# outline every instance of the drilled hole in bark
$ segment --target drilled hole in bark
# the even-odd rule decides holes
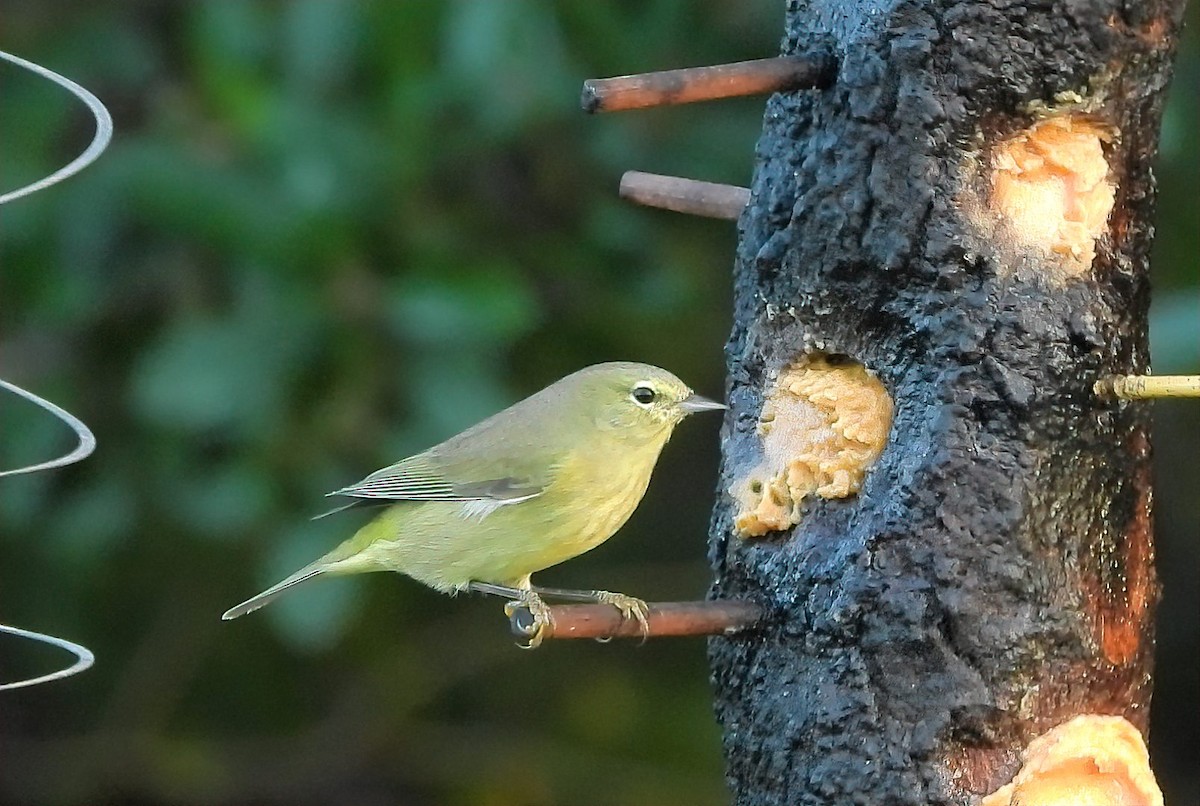
[[[827,499],[848,497],[858,493],[867,472],[881,454],[891,427],[893,404],[883,384],[859,362],[846,355],[815,353],[804,356],[779,372],[767,393],[757,428],[761,448],[758,463],[746,469],[729,488],[738,504],[734,527],[743,538],[787,529],[800,521],[804,500],[813,495]]]

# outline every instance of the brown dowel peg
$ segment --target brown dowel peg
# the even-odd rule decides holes
[[[625,110],[803,89],[822,88],[832,83],[834,64],[832,57],[813,55],[777,57],[719,65],[672,70],[585,81],[581,98],[582,108],[589,113]]]
[[[748,188],[628,170],[622,177],[619,192],[620,197],[639,204],[699,216],[729,220],[737,220],[749,200],[750,192]]]
[[[751,628],[762,618],[762,610],[756,605],[736,599],[707,601],[650,603],[646,615],[646,633],[636,619],[624,618],[618,609],[608,604],[578,604],[550,606],[551,621],[542,627],[541,640],[578,638],[607,639],[616,637],[647,638],[678,636],[732,635]],[[510,614],[510,626],[515,636],[524,639],[532,638],[537,628],[533,615],[525,606],[515,605]]]

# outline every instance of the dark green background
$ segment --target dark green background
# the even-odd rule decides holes
[[[578,367],[628,358],[667,366],[704,393],[720,395],[735,227],[632,207],[615,198],[620,172],[636,169],[748,184],[762,98],[590,118],[577,109],[584,78],[773,55],[782,27],[779,2],[475,2],[9,3],[0,12],[0,46],[84,83],[110,105],[118,133],[109,151],[80,177],[0,209],[0,367],[4,376],[62,404],[93,426],[101,446],[94,457],[68,470],[0,481],[0,621],[76,639],[96,650],[97,667],[78,679],[0,695],[0,802],[26,804],[468,803],[713,804],[726,802],[702,641],[551,644],[530,655],[514,648],[497,601],[443,597],[391,574],[319,583],[237,623],[218,622],[220,612],[326,550],[359,523],[354,514],[311,523],[325,492],[444,437]],[[1159,561],[1165,585],[1153,752],[1164,785],[1177,804],[1197,800],[1198,404],[1157,403]],[[543,584],[611,588],[653,599],[700,598],[706,590],[705,535],[715,479],[718,417],[686,422],[668,448],[644,504],[617,538],[592,554],[542,575]],[[1163,135],[1153,343],[1158,372],[1200,371],[1196,190],[1199,59],[1194,31],[1183,52]],[[14,189],[68,161],[91,139],[90,121],[67,93],[3,63],[0,67],[0,188]],[[0,465],[14,467],[65,449],[64,427],[13,397],[0,397]],[[0,644],[0,676],[7,680],[51,669],[62,657],[6,638]]]

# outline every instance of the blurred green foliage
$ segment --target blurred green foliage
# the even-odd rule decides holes
[[[71,409],[97,431],[100,452],[79,467],[0,484],[0,611],[7,622],[76,639],[95,649],[99,664],[83,678],[0,697],[0,801],[26,804],[221,803],[720,803],[726,801],[702,642],[550,645],[531,656],[515,650],[496,601],[444,598],[391,574],[318,584],[232,625],[217,621],[222,610],[318,555],[357,526],[353,514],[311,523],[325,492],[440,439],[580,366],[616,358],[666,365],[705,393],[720,394],[735,232],[730,226],[629,207],[615,198],[619,173],[632,168],[747,184],[761,117],[761,98],[590,119],[577,109],[581,81],[591,77],[758,57],[775,52],[783,18],[779,3],[706,0],[639,2],[311,2],[6,4],[3,47],[81,81],[111,106],[118,134],[109,152],[77,179],[4,208],[0,223],[0,363],[6,376]],[[670,445],[643,508],[605,548],[542,576],[546,584],[617,589],[656,599],[701,597],[706,589],[705,536],[717,452],[716,423],[686,423]],[[1200,61],[1192,27],[1164,128],[1154,343],[1161,370],[1195,371],[1200,363],[1194,194]],[[7,66],[0,76],[0,187],[10,189],[54,170],[90,140],[90,123],[70,96]],[[65,444],[65,429],[31,407],[0,399],[3,466],[46,458]],[[1195,496],[1176,503],[1160,488],[1161,553],[1195,570],[1195,546],[1169,536],[1200,525]],[[50,663],[44,652],[4,645],[5,680]],[[1195,601],[1195,575],[1167,586],[1167,604]],[[1169,471],[1177,486],[1197,477],[1192,453]],[[1167,408],[1166,428],[1196,428],[1197,417]],[[1163,763],[1183,769],[1164,743]]]

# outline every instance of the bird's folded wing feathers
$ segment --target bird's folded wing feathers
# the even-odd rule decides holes
[[[343,496],[364,499],[465,502],[477,501],[503,505],[529,499],[541,494],[550,480],[551,468],[542,473],[487,473],[485,468],[473,467],[466,473],[459,463],[448,463],[423,454],[419,454],[373,473],[357,483],[329,493],[330,496]],[[474,478],[463,478],[468,473]]]

